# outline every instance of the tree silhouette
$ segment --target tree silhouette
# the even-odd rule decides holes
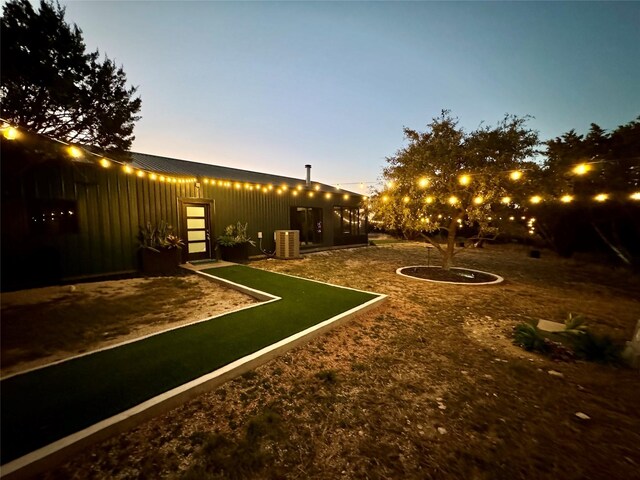
[[[4,5],[1,23],[1,56],[2,84],[0,88],[2,118],[23,127],[60,139],[96,147],[113,154],[128,150],[134,138],[133,131],[141,106],[141,97],[134,97],[137,87],[127,87],[125,71],[106,56],[101,61],[98,51],[87,53],[81,30],[75,24],[71,26],[65,20],[65,10],[59,4],[41,0],[37,13],[28,0],[11,0]]]

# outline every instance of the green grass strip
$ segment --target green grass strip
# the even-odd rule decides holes
[[[281,297],[282,300],[215,318],[211,320],[166,332],[138,341],[9,378],[0,382],[2,449],[0,463],[5,463],[119,413],[314,325],[376,298],[377,295],[346,289],[242,266],[230,266],[206,270],[212,274]]]

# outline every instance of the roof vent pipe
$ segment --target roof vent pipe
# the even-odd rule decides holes
[[[306,186],[309,187],[311,186],[311,166],[312,165],[309,164],[305,165],[306,171]]]

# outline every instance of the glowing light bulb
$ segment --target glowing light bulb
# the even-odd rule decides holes
[[[391,180],[387,182],[387,187],[390,189],[394,187],[394,182]]]
[[[386,195],[385,194],[382,198],[382,200],[385,204],[386,203],[389,201],[389,197]]]
[[[425,202],[425,203],[429,204],[433,203],[434,199],[432,196],[427,196],[427,198],[426,196],[424,200]]]
[[[578,175],[583,175],[589,172],[592,168],[589,164],[583,163],[581,163],[573,168],[572,172]]]
[[[421,177],[423,178],[420,178],[418,183],[421,188],[425,188],[429,186],[429,179],[425,177]]]
[[[17,139],[18,135],[18,130],[14,127],[9,127],[4,129],[3,135],[5,139],[9,140],[13,140]]]
[[[505,204],[509,204],[511,202],[511,198],[507,196],[503,197],[502,196],[501,203]]]
[[[145,173],[142,171],[140,170],[136,172],[136,175],[141,178],[145,176]]]
[[[404,204],[409,203],[410,199],[410,197],[406,196],[403,198],[403,202],[406,203]]]
[[[470,176],[465,174],[466,175],[461,175],[458,180],[460,184],[461,185],[465,186],[470,184],[471,180],[471,178]]]
[[[157,175],[152,173],[152,174],[149,175],[150,180],[155,180],[157,179]]]
[[[83,156],[81,149],[75,146],[69,146],[67,150],[68,150],[68,154],[73,158],[79,158]]]
[[[565,203],[569,203],[573,201],[574,197],[571,195],[567,195],[569,194],[565,195],[564,195],[560,198],[561,202]]]
[[[537,204],[541,202],[542,200],[543,199],[539,196],[537,195],[530,197],[530,202],[534,204]]]
[[[482,204],[484,200],[483,197],[479,196],[478,196],[474,198],[473,201],[474,204],[478,205]]]
[[[515,170],[510,173],[510,179],[516,181],[522,178],[523,174],[521,171]]]
[[[344,200],[348,200],[349,199],[349,195],[348,194],[344,194],[343,198]]]
[[[448,199],[448,203],[452,205],[453,205],[457,204],[459,200],[458,199],[456,196],[450,196]]]
[[[632,200],[640,200],[640,192],[634,192],[628,197]]]
[[[317,191],[321,190],[320,189],[320,185],[315,185],[314,189]]]
[[[604,193],[602,193],[595,196],[594,199],[599,202],[603,202],[609,199],[609,195]]]
[[[125,165],[123,168],[123,171],[128,174],[129,174],[133,173],[133,169],[129,165]]]
[[[325,195],[326,200],[327,199],[330,199],[332,197],[331,193],[327,192]],[[366,198],[365,199],[366,201]]]
[[[111,162],[107,159],[105,158],[103,158],[99,160],[99,164],[104,168],[108,168],[111,166]]]

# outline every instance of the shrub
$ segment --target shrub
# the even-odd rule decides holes
[[[573,349],[577,357],[590,361],[606,364],[616,364],[620,362],[621,346],[617,344],[607,335],[598,335],[587,331],[582,335],[578,335],[573,338]]]
[[[540,332],[537,327],[527,323],[519,323],[514,329],[514,343],[528,351],[533,351],[543,353],[547,352],[549,347],[545,341],[546,340]]]

